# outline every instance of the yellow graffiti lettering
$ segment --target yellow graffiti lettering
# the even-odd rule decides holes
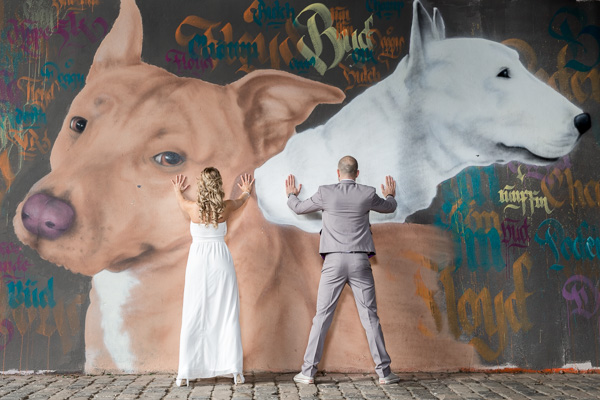
[[[428,289],[423,280],[420,270],[414,275],[414,281],[416,288],[416,294],[420,296],[426,303],[428,307],[431,312],[434,319],[436,328],[439,333],[442,328],[442,315],[440,310],[437,304],[434,299],[434,291]],[[425,333],[427,330],[420,319],[421,330]]]
[[[445,294],[447,315],[450,332],[458,339],[462,334],[475,335],[478,329],[482,326],[486,337],[473,337],[469,342],[486,361],[492,361],[501,355],[506,345],[506,339],[508,332],[507,322],[513,332],[527,331],[534,327],[527,313],[526,299],[534,293],[525,291],[525,276],[522,271],[527,271],[527,277],[532,269],[532,262],[528,254],[524,254],[512,264],[515,290],[504,301],[504,292],[500,291],[493,300],[489,289],[485,287],[478,293],[468,288],[456,302],[454,282],[451,273],[454,268],[445,268],[440,274],[439,280],[442,284]],[[431,306],[431,301],[434,297],[435,291],[427,292],[427,288],[423,288],[423,282],[420,276],[415,276],[415,282],[418,288],[418,293],[426,302],[435,320],[435,314],[439,308]],[[489,343],[496,336],[498,348],[494,350]]]
[[[296,18],[295,23],[307,29],[311,47],[305,41],[307,35],[303,35],[297,42],[297,48],[300,53],[307,60],[315,60],[315,68],[322,76],[329,69],[333,68],[339,64],[346,53],[355,49],[373,49],[373,42],[371,37],[373,18],[372,14],[365,22],[363,30],[359,33],[355,31],[350,34],[341,34],[337,29],[333,27],[333,22],[330,10],[322,4],[315,3],[308,6],[301,11]],[[324,42],[333,49],[333,58],[329,63],[323,62]],[[305,25],[299,22],[302,15],[313,13],[307,20]]]
[[[528,209],[528,204],[532,215],[535,210],[541,208],[549,215],[554,210],[550,210],[548,204],[548,199],[543,196],[537,196],[541,191],[523,190],[515,190],[515,185],[505,185],[505,187],[498,191],[500,204],[509,203],[504,209],[522,209],[522,214],[525,215]],[[519,203],[517,204],[509,204],[511,203]]]
[[[556,169],[544,179],[541,181],[541,190],[547,198],[550,205],[556,208],[561,207],[569,197],[571,206],[574,211],[576,207],[600,207],[600,182],[595,180],[589,180],[585,185],[579,180],[574,179],[570,168],[567,168],[563,171]],[[566,183],[566,189],[563,184],[563,183]]]
[[[312,16],[308,18],[305,26],[308,30],[308,34],[312,47],[312,49],[306,44],[305,39],[306,35],[303,35],[297,43],[297,50],[308,60],[315,58],[315,68],[322,76],[327,70],[336,66],[342,59],[344,54],[343,47],[343,43],[336,29],[332,27],[332,21],[331,14],[328,8],[322,4],[318,3],[308,6],[300,12],[296,20],[297,22],[301,16],[306,13],[315,12]],[[324,47],[322,37],[325,36],[328,42],[332,45],[334,52],[334,56],[332,61],[328,66],[321,58]],[[320,33],[319,26],[323,26],[323,31]]]
[[[525,41],[518,39],[509,39],[502,42],[504,44],[517,50],[524,60],[528,70],[535,74],[538,78],[546,82],[570,100],[579,102],[581,104],[590,99],[600,104],[600,75],[598,67],[586,72],[566,68],[568,51],[568,45],[563,47],[557,54],[557,72],[550,74],[543,69],[538,67],[538,59],[532,47]],[[589,89],[584,89],[587,87],[586,82],[589,82]]]

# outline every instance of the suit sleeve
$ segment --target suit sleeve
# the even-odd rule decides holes
[[[323,210],[323,204],[320,189],[319,190],[312,196],[306,200],[300,201],[297,196],[293,195],[289,196],[287,204],[296,214],[305,214],[317,211]]]
[[[372,200],[371,210],[381,213],[392,213],[396,210],[397,206],[397,202],[393,196],[388,196],[384,199],[379,196],[374,192]]]

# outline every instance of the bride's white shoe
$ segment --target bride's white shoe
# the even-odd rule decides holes
[[[176,379],[176,384],[179,388],[182,384],[182,381],[185,380],[186,382],[186,386],[190,387],[189,386],[189,380],[187,379]]]
[[[245,379],[242,373],[236,373],[234,374],[233,375],[234,384],[236,385],[239,384],[243,384],[245,381]]]

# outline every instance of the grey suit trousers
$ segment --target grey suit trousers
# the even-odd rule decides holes
[[[316,312],[311,329],[302,367],[302,373],[306,376],[314,376],[317,371],[317,365],[321,359],[326,335],[331,324],[338,301],[344,287],[347,283],[352,290],[361,322],[365,330],[371,354],[375,364],[375,370],[379,377],[384,377],[390,374],[390,358],[386,350],[382,331],[377,313],[374,279],[367,253],[328,253],[324,261],[318,291]]]

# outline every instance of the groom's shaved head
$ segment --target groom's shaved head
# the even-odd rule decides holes
[[[358,165],[357,160],[353,157],[348,155],[341,158],[338,163],[338,169],[341,176],[348,177],[353,179],[357,177]]]

